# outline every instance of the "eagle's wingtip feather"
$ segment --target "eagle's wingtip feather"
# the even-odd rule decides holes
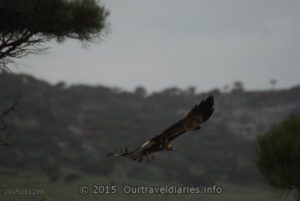
[[[214,99],[213,95],[210,94],[205,100],[203,100],[198,104],[193,107],[189,114],[190,115],[203,115],[203,122],[204,122],[211,116],[214,111]]]

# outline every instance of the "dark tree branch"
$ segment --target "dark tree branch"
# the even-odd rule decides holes
[[[18,107],[21,98],[21,94],[19,91],[18,97],[17,95],[16,99],[10,107],[1,112],[0,117],[0,145],[9,145],[8,139],[10,131],[9,128],[9,126],[5,119],[7,116],[17,110],[17,105]]]

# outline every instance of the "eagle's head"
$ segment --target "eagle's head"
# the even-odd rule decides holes
[[[173,146],[173,145],[168,143],[166,149],[168,151],[174,151],[175,150],[175,146]]]

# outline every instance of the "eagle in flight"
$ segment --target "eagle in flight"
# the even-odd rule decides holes
[[[179,136],[186,132],[191,131],[199,130],[204,122],[208,120],[214,111],[214,99],[211,94],[209,97],[193,107],[189,113],[182,119],[170,127],[165,130],[160,134],[154,137],[139,147],[129,152],[126,146],[125,150],[120,149],[115,152],[111,152],[106,155],[109,156],[120,156],[129,158],[138,162],[142,162],[144,158],[148,161],[157,158],[157,152],[164,151],[172,151],[176,149],[170,142]]]

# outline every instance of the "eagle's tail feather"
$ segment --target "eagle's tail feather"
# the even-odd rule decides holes
[[[121,156],[127,153],[127,152],[122,150],[122,148],[118,148],[120,149],[116,149],[114,152],[110,152],[105,155],[107,156],[111,156],[116,157]],[[127,150],[127,149],[128,148],[124,149]]]
[[[115,149],[115,150],[114,152],[110,152],[106,154],[106,156],[110,156],[114,157],[125,156],[125,157],[129,155],[129,154],[132,152],[128,151],[128,147],[127,146],[123,149],[121,148]]]
[[[110,152],[105,155],[109,157],[111,156],[114,157],[126,157],[138,162],[139,162],[143,161],[144,157],[144,155],[134,155],[133,153],[139,149],[139,148],[136,149],[132,151],[129,151],[128,147],[126,146],[124,149],[120,148],[115,150],[114,152]]]

